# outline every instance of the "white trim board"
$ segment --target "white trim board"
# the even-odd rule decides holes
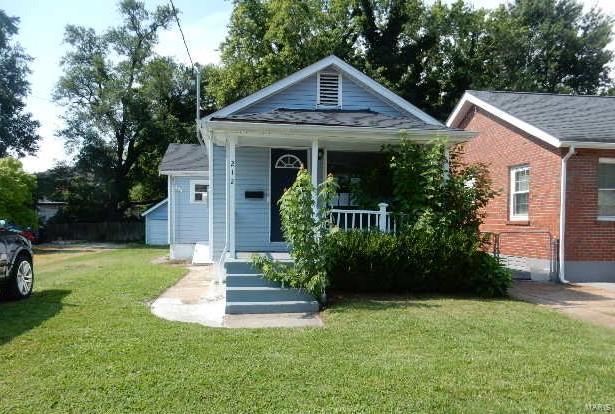
[[[141,213],[141,216],[144,217],[164,204],[168,202],[168,198],[165,198],[165,199],[156,204],[145,211],[146,212]]]
[[[570,147],[592,149],[590,148],[601,149],[615,149],[615,143],[603,142],[597,142],[569,141],[561,140],[555,136],[520,119],[486,102],[466,91],[447,120],[445,125],[450,128],[457,127],[470,109],[474,106],[478,107],[484,110],[502,120],[539,139],[557,148],[566,148]]]
[[[415,116],[424,122],[431,125],[444,126],[437,120],[363,73],[334,55],[331,55],[296,72],[281,80],[227,106],[200,120],[202,126],[212,118],[227,116],[262,100],[289,87],[326,68],[332,66],[349,77],[389,102],[397,106],[401,109]]]
[[[506,122],[547,143],[555,147],[562,147],[561,141],[556,137],[520,119],[515,117],[504,111],[476,97],[469,92],[465,92],[463,96],[445,123],[449,128],[458,125],[470,108],[474,105],[490,113]]]

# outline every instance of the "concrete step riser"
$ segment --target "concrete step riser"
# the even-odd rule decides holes
[[[261,272],[250,262],[227,262],[224,264],[225,270],[227,275],[232,274],[257,274]]]
[[[226,294],[227,302],[268,302],[291,301],[305,301],[310,302],[315,300],[307,293],[297,290],[284,289],[260,290],[237,290],[227,289]]]
[[[227,287],[279,287],[278,283],[264,279],[262,277],[254,275],[246,276],[248,275],[236,275],[232,274],[226,276],[226,283]]]
[[[319,308],[318,304],[314,302],[303,302],[305,303],[292,304],[294,303],[286,304],[280,303],[264,304],[260,303],[256,304],[252,303],[227,303],[226,308],[226,314],[258,314],[265,313],[269,314],[280,313],[309,313],[318,312]]]

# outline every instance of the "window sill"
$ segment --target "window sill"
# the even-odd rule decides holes
[[[615,216],[599,216],[598,218],[597,216],[597,221],[600,222],[615,222]]]
[[[530,221],[528,220],[509,220],[505,223],[508,225],[515,226],[530,226]]]

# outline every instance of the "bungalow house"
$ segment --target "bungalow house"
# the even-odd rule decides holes
[[[487,207],[483,231],[494,233],[501,256],[522,275],[536,279],[551,279],[576,282],[591,281],[615,281],[615,97],[560,95],[556,94],[467,91],[448,119],[447,126],[478,132],[477,137],[463,145],[467,161],[488,163],[495,189],[502,191]]]
[[[290,293],[267,292],[278,307],[263,304],[263,293],[258,290],[272,288],[258,282],[253,285],[244,277],[249,268],[246,263],[254,252],[282,255],[288,250],[281,231],[278,200],[295,179],[298,169],[304,167],[310,172],[314,184],[319,184],[328,173],[347,178],[356,176],[356,169],[378,157],[383,145],[399,143],[402,134],[419,143],[429,142],[436,137],[446,137],[452,145],[474,135],[468,132],[449,128],[361,72],[334,56],[329,56],[285,78],[198,121],[202,145],[170,144],[160,166],[160,173],[168,176],[168,234],[171,258],[191,258],[194,263],[215,263],[227,282],[227,312],[295,311],[309,309],[313,306]],[[236,284],[238,291],[228,291]]]

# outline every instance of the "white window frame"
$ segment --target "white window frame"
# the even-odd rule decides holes
[[[601,157],[600,159],[599,157],[599,164],[615,164],[615,158],[605,158]],[[606,216],[598,215],[597,218],[600,221],[615,221],[615,216]],[[615,191],[615,187],[603,188],[597,187],[597,192],[604,191]],[[596,206],[599,208],[599,205]]]
[[[529,198],[531,178],[531,170],[529,164],[524,164],[522,165],[514,166],[510,168],[509,177],[509,221],[529,221]],[[528,195],[528,214],[514,214],[514,204],[516,194],[525,194],[526,192]],[[516,177],[516,173],[525,170],[529,172],[530,179],[530,183],[528,183],[528,191],[515,191]]]
[[[207,180],[190,180],[190,203],[193,204],[206,204],[208,203],[209,193],[210,188],[209,185],[209,181]],[[203,199],[200,201],[195,200],[195,196],[196,190],[195,192],[196,185],[206,185],[207,187],[207,191],[203,193],[204,195]]]
[[[334,109],[335,108],[342,109],[342,74],[334,71],[330,72],[327,71],[317,72],[317,92],[316,90],[317,98],[317,107]],[[328,75],[333,75],[337,74],[338,78],[338,105],[329,105],[321,103],[320,88],[320,80],[321,74]]]

